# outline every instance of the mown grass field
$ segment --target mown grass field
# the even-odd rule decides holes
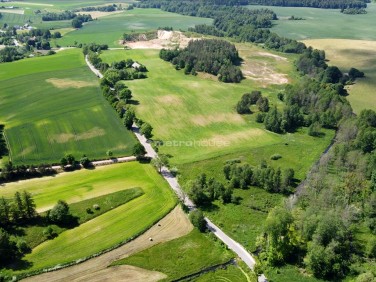
[[[239,267],[231,265],[229,266],[228,266],[224,269],[219,269],[214,272],[210,272],[202,275],[196,278],[195,281],[200,282],[214,282],[218,281],[225,282],[241,282],[248,281],[246,275],[241,271]]]
[[[185,236],[162,244],[160,244],[121,260],[115,262],[111,265],[132,265],[150,270],[162,272],[168,276],[167,278],[161,281],[168,281],[175,280],[184,276],[196,273],[208,267],[229,261],[233,256],[233,254],[217,241],[214,242],[213,240],[202,234],[195,228],[192,232]]]
[[[144,194],[143,190],[138,187],[134,188],[131,188],[97,197],[70,204],[69,209],[70,214],[75,218],[77,224],[82,224],[117,207],[126,203]],[[47,215],[47,212],[40,214],[41,217],[36,219],[35,223],[24,227],[17,231],[23,230],[25,233],[22,237],[31,249],[47,240],[46,236],[42,236],[43,232],[47,226],[51,226],[55,234],[59,234],[72,227],[58,226],[60,225],[52,224],[46,219]],[[100,209],[94,209],[93,205],[98,205]],[[90,212],[86,211],[90,208]]]
[[[326,38],[348,39],[371,40],[376,40],[376,34],[373,28],[376,23],[376,3],[368,3],[367,14],[361,15],[348,15],[340,13],[340,9],[322,9],[312,8],[261,6],[248,6],[252,9],[259,8],[267,8],[273,10],[277,15],[280,20],[274,22],[275,26],[271,30],[282,36],[299,40]],[[304,20],[288,20],[286,19],[292,15],[306,19]]]
[[[172,27],[176,30],[182,29],[185,30],[197,24],[209,24],[213,21],[209,19],[185,16],[154,9],[133,9],[135,10],[125,11],[119,14],[110,15],[88,23],[84,25],[84,27],[66,34],[63,38],[56,40],[56,44],[63,46],[69,46],[75,43],[94,43],[107,44],[111,47],[120,47],[119,41],[122,37],[123,33],[128,32],[135,32],[150,30],[167,26]]]
[[[140,187],[145,194],[123,205],[93,219],[75,228],[62,233],[57,238],[45,242],[34,248],[31,254],[26,255],[24,259],[32,264],[28,269],[20,270],[16,273],[27,272],[76,260],[104,250],[131,238],[146,229],[170,211],[176,203],[176,199],[167,184],[157,173],[151,165],[133,162],[98,168],[94,170],[63,174],[59,175],[56,179],[46,178],[23,182],[23,185],[11,184],[4,186],[0,194],[7,196],[15,191],[24,189],[32,193],[39,208],[53,205],[59,199],[65,200],[69,203],[124,189],[136,187]]]
[[[188,76],[181,71],[176,71],[171,64],[158,58],[158,50],[116,50],[103,53],[102,57],[105,61],[110,62],[127,58],[131,58],[145,64],[149,70],[148,79],[142,80],[125,82],[132,90],[135,98],[140,103],[136,108],[137,113],[140,118],[151,123],[154,129],[154,139],[164,141],[166,145],[160,148],[160,152],[172,155],[171,164],[180,165],[241,151],[243,152],[263,146],[285,144],[290,137],[286,135],[279,135],[264,130],[262,125],[255,122],[255,116],[242,117],[236,113],[234,107],[242,95],[253,90],[261,89],[265,95],[270,97],[271,103],[279,107],[283,104],[276,99],[277,92],[282,89],[284,85],[269,85],[264,89],[266,83],[248,79],[238,84],[219,83],[216,79]],[[284,69],[283,73],[293,73],[293,67],[289,61],[275,59],[266,65],[278,73],[279,68]],[[261,49],[254,48],[255,61],[260,60],[260,53],[265,52]],[[168,146],[168,141],[177,141],[179,146]],[[244,57],[253,59],[249,53]]]
[[[352,67],[357,68],[365,73],[365,78],[358,79],[355,84],[348,87],[349,95],[347,98],[350,102],[355,113],[359,113],[363,109],[376,109],[376,41],[357,40],[337,39],[317,39],[315,40],[306,40],[304,41],[306,45],[319,49],[325,50],[330,65],[338,66],[343,72],[347,72]]]
[[[26,164],[57,163],[66,153],[73,153],[78,159],[84,154],[93,159],[106,158],[106,150],[112,150],[115,156],[130,155],[136,141],[131,132],[125,128],[115,112],[101,94],[98,81],[86,65],[80,49],[65,50],[53,56],[28,59],[0,65],[0,92],[0,122],[5,125],[5,133],[10,145],[10,153],[12,161],[16,164]]]

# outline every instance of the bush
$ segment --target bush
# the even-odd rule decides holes
[[[49,226],[43,230],[43,234],[47,239],[51,239],[55,237],[56,234],[51,226]]]
[[[100,206],[98,204],[94,204],[93,207],[94,210],[100,210]]]
[[[273,154],[270,159],[273,160],[278,160],[282,158],[283,157],[279,154]]]
[[[52,209],[49,213],[49,218],[52,222],[59,223],[66,223],[70,215],[69,211],[69,207],[67,203],[65,201],[59,200],[58,202]]]
[[[189,216],[192,223],[200,232],[204,232],[206,229],[206,222],[203,215],[202,211],[198,210],[195,210],[191,212],[190,216]]]

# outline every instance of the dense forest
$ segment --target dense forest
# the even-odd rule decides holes
[[[309,7],[329,9],[355,8],[366,8],[368,3],[371,1],[367,0],[249,0],[249,4],[253,4],[273,6],[299,7]]]
[[[339,9],[354,8],[358,9],[367,7],[367,3],[370,3],[370,0],[203,0],[185,1],[187,0],[179,1],[153,0],[141,0],[142,5],[155,8],[163,8],[170,7],[167,9],[179,9],[180,11],[184,11],[184,8],[177,8],[181,2],[191,2],[192,5],[197,6],[211,6],[215,5],[220,6],[234,6],[257,5],[275,6],[296,7],[310,7],[328,9]],[[186,6],[186,3],[183,5]]]
[[[184,69],[185,74],[197,74],[197,72],[204,72],[218,76],[218,79],[223,82],[240,82],[243,76],[239,67],[236,66],[240,64],[240,58],[234,45],[226,41],[211,39],[190,41],[187,47],[181,50],[170,50],[162,49],[160,52],[160,56],[163,60],[171,62],[175,67],[177,69]]]

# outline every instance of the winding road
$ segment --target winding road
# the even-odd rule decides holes
[[[208,229],[225,244],[232,250],[246,263],[249,268],[253,270],[255,265],[255,260],[249,252],[240,244],[231,238],[227,235],[218,227],[207,218],[205,218],[207,225]],[[167,167],[162,167],[161,174],[178,197],[190,210],[194,210],[196,208],[193,202],[189,198],[186,194],[181,188],[177,180],[169,170]],[[133,124],[132,129],[136,137],[143,146],[144,146],[147,153],[146,156],[152,158],[156,158],[158,155],[153,148],[148,140],[141,134],[139,129],[136,124]],[[91,64],[86,55],[85,60],[89,67],[97,77],[101,78],[104,76]]]

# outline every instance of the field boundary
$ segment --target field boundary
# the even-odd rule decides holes
[[[16,277],[17,281],[28,277],[34,276],[45,273],[55,271],[72,266],[80,264],[91,259],[99,256],[109,252],[122,246],[132,241],[138,237],[145,233],[167,215],[175,208],[176,208],[177,204],[174,205],[174,206],[170,208],[167,212],[158,218],[149,225],[143,230],[135,234],[131,237],[109,248],[108,248],[96,253],[80,259],[63,264],[60,264],[53,267],[47,268],[42,269],[27,273],[18,275]]]
[[[8,138],[5,132],[5,128],[2,133],[5,141],[6,143],[7,148],[9,153],[8,152],[9,161],[12,161],[12,153]]]

